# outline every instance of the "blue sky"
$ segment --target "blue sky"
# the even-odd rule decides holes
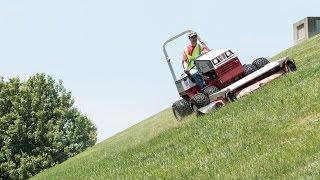
[[[306,16],[320,16],[319,8],[320,2],[316,0],[302,1],[289,0],[283,1],[270,0],[266,1],[226,1],[205,0],[201,1],[171,1],[167,0],[157,1],[139,0],[135,1],[71,0],[67,1],[57,0],[53,1],[33,0],[0,0],[0,75],[6,78],[19,76],[24,79],[38,72],[44,72],[52,76],[56,79],[62,79],[66,88],[72,92],[75,99],[75,104],[81,111],[89,116],[98,128],[98,142],[168,107],[179,98],[162,53],[162,43],[170,37],[187,29],[192,29],[198,32],[210,48],[228,48],[236,52],[243,62],[250,62],[255,58],[261,56],[270,57],[293,44],[292,24]],[[181,71],[181,50],[188,40],[182,39],[169,46],[169,53],[175,62],[175,68]]]

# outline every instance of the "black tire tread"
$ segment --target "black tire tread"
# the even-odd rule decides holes
[[[203,92],[203,94],[204,94],[208,97],[212,94],[213,94],[220,91],[219,88],[218,88],[215,86],[210,86],[206,88]]]
[[[261,58],[257,58],[257,59],[253,61],[252,65],[253,65],[258,69],[259,69],[263,67],[270,62],[269,61],[269,60],[263,57],[259,57]]]
[[[178,121],[180,119],[178,119],[175,111],[176,109],[179,114],[180,114],[181,118],[183,118],[191,114],[192,112],[192,110],[189,103],[185,99],[181,99],[177,101],[172,105],[172,108],[174,115]]]
[[[246,75],[248,75],[256,71],[257,69],[258,68],[251,64],[246,64],[245,66],[244,64],[245,74]]]
[[[190,101],[191,105],[195,105],[198,109],[203,107],[209,104],[210,104],[210,100],[206,95],[202,93],[197,93],[199,94],[194,95],[191,99]]]

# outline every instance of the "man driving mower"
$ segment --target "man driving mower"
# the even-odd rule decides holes
[[[188,36],[190,41],[190,45],[186,46],[183,51],[183,55],[182,62],[184,70],[184,71],[187,75],[192,77],[195,81],[196,84],[203,90],[206,86],[205,82],[202,77],[198,71],[198,70],[195,63],[195,59],[199,57],[202,53],[205,53],[209,51],[208,47],[206,46],[204,42],[199,39],[200,43],[199,45],[198,41],[198,37],[196,32],[190,32]]]

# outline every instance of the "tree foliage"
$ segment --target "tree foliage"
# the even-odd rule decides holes
[[[53,166],[66,160],[66,159],[75,155],[94,145],[96,141],[96,128],[92,122],[86,116],[82,114],[73,106],[74,102],[70,92],[64,88],[61,81],[57,82],[51,77],[44,74],[37,74],[22,82],[18,77],[7,80],[0,79],[0,174],[0,179],[24,179],[32,176],[44,169]]]

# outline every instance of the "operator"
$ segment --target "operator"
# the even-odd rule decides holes
[[[183,65],[184,71],[186,74],[191,76],[195,81],[198,86],[200,86],[201,89],[204,89],[206,86],[205,82],[202,77],[198,71],[198,70],[195,63],[195,59],[199,57],[202,53],[208,52],[209,50],[205,43],[199,38],[200,44],[198,42],[198,36],[196,32],[190,32],[188,36],[190,41],[190,45],[186,46],[183,51],[183,59],[182,63]]]

